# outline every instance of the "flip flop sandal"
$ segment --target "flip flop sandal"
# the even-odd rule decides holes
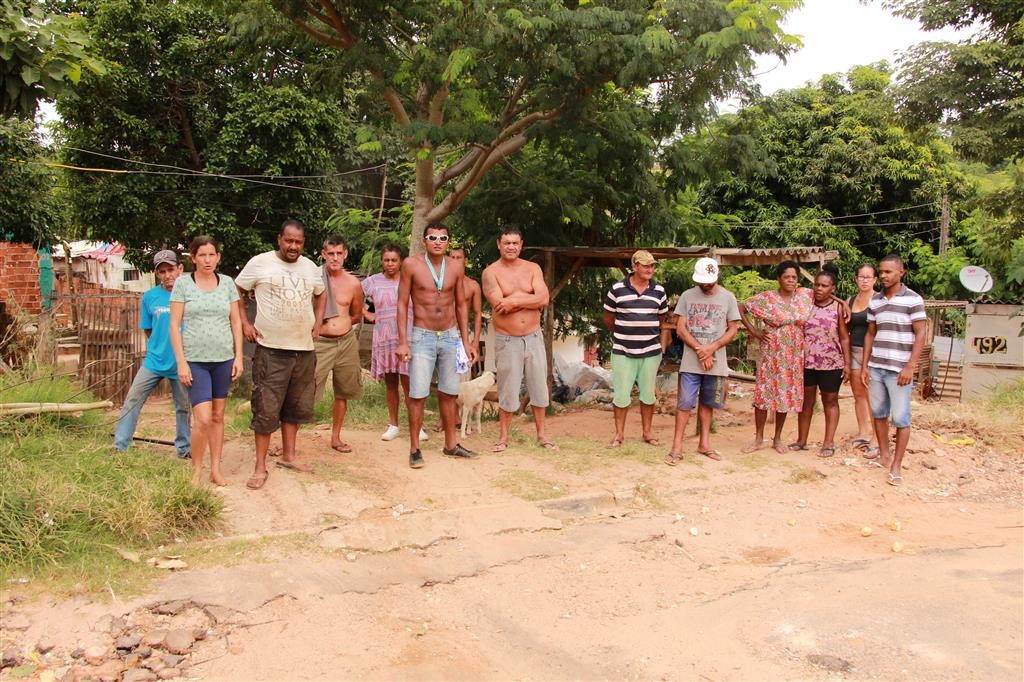
[[[830,447],[822,447],[817,454],[818,457],[824,458],[828,458],[834,456],[834,448]]]
[[[901,486],[903,480],[901,475],[895,475],[890,472],[887,475],[887,483],[892,486],[897,487]]]
[[[722,459],[721,455],[717,451],[712,449],[713,450],[702,451],[698,451],[698,454],[702,455],[711,459],[715,461],[721,461]]]
[[[254,474],[247,480],[246,487],[252,490],[257,490],[262,488],[268,479],[269,472],[264,472],[261,474]]]
[[[795,442],[791,443],[787,446],[789,451],[804,451],[808,449],[806,444],[802,444]]]
[[[880,452],[878,447],[868,447],[862,455],[863,458],[870,460],[876,460],[879,456]]]
[[[677,453],[671,452],[666,455],[664,462],[670,466],[676,466],[679,462],[683,461],[683,455]]]
[[[858,449],[865,448],[869,445],[870,441],[864,438],[856,438],[851,441],[851,445],[854,449]]]

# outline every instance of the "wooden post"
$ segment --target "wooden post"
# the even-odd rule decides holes
[[[549,399],[553,392],[553,340],[555,299],[552,293],[555,283],[554,250],[546,250],[544,254],[544,270],[545,282],[549,292],[549,302],[544,311],[544,338],[548,375],[548,385]]]

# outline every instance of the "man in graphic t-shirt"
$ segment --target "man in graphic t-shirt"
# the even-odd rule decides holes
[[[710,446],[710,428],[714,409],[721,409],[725,405],[728,371],[726,346],[736,335],[740,316],[735,296],[719,284],[719,265],[713,258],[701,258],[695,264],[693,279],[696,285],[681,295],[675,310],[678,317],[676,332],[684,344],[680,365],[678,403],[672,447],[665,460],[668,465],[676,465],[682,458],[682,442],[691,411],[697,407],[700,431],[697,452],[716,461],[721,459],[720,454]]]
[[[157,285],[145,293],[141,300],[140,327],[147,336],[147,352],[141,368],[135,377],[125,399],[115,428],[114,449],[120,452],[125,451],[130,445],[134,435],[141,410],[148,397],[164,378],[168,379],[174,400],[176,428],[175,447],[180,458],[190,457],[190,430],[188,389],[178,379],[176,362],[170,342],[169,328],[170,312],[169,302],[174,283],[183,270],[177,254],[171,250],[161,250],[153,256]]]
[[[277,463],[279,467],[306,473],[312,469],[296,460],[296,440],[299,424],[311,421],[314,413],[315,365],[314,339],[319,335],[320,322],[315,319],[314,307],[326,290],[320,268],[302,254],[306,228],[297,220],[288,220],[283,223],[277,239],[279,249],[254,256],[234,279],[244,300],[247,291],[254,290],[257,306],[255,322],[251,324],[243,302],[241,306],[244,336],[257,345],[252,368],[253,389],[251,427],[255,433],[256,461],[254,472],[246,485],[251,489],[262,488],[267,479],[266,458],[272,434],[280,428],[282,437],[282,454]]]

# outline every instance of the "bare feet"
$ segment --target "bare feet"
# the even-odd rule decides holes
[[[773,441],[773,448],[776,452],[780,454],[786,454],[789,450],[788,446],[783,443],[781,439],[777,439]]]
[[[742,448],[741,453],[751,453],[762,449],[767,446],[764,440],[756,440],[749,445]]]
[[[351,446],[345,442],[338,440],[340,441],[332,442],[331,447],[333,449],[340,453],[350,453],[353,451]]]
[[[216,486],[221,487],[226,487],[228,484],[228,482],[220,476],[215,476],[211,475],[210,479],[210,483]]]

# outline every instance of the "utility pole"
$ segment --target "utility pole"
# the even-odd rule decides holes
[[[949,209],[949,199],[948,194],[944,194],[942,198],[941,210],[939,248],[938,253],[942,255],[946,254],[948,244],[950,220]]]

